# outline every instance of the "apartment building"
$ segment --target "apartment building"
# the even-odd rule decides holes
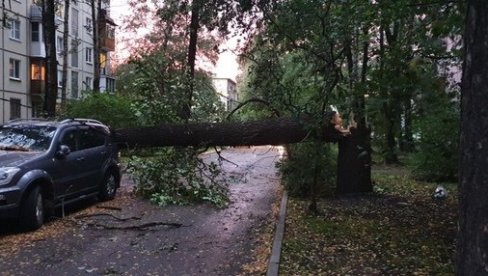
[[[214,87],[215,87],[220,99],[225,105],[227,111],[230,111],[237,107],[239,99],[236,83],[232,79],[226,78],[220,78],[214,77],[212,79]]]
[[[7,26],[0,28],[0,124],[13,119],[39,117],[43,109],[46,89],[46,54],[43,39],[42,11],[36,0],[11,0],[5,8]],[[115,82],[111,69],[110,52],[115,49],[115,40],[114,33],[115,25],[109,14],[110,1],[102,1],[101,10],[96,9],[101,46],[99,57],[94,56],[92,7],[85,1],[71,2],[69,12],[69,34],[68,49],[63,49],[64,15],[65,7],[61,4],[65,2],[60,0],[56,10],[56,46],[58,66],[58,104],[61,100],[63,52],[68,50],[68,64],[66,88],[67,99],[77,99],[82,96],[82,92],[93,88],[94,70],[94,58],[100,58],[100,91],[114,92]]]

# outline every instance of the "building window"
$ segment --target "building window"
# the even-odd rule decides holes
[[[77,44],[76,40],[72,40],[72,47],[73,51],[71,53],[71,66],[74,67],[78,67],[78,42]]]
[[[57,36],[56,39],[56,45],[57,53],[60,55],[62,55],[64,50],[64,40],[62,36]]]
[[[38,102],[32,102],[32,116],[33,118],[37,118],[42,117],[43,112],[42,108],[43,108],[42,104]]]
[[[62,76],[62,74],[63,76],[62,71],[58,70],[57,72],[57,76],[58,88],[62,88],[63,87]]]
[[[18,20],[11,19],[9,23],[10,28],[10,32],[9,37],[12,39],[16,40],[20,40],[20,21]]]
[[[93,22],[91,18],[90,17],[86,17],[85,19],[85,23],[84,27],[87,31],[88,34],[91,34],[92,32],[93,26]]]
[[[43,67],[41,62],[37,63],[31,63],[31,80],[44,80],[45,72],[45,68]]]
[[[86,48],[86,54],[85,59],[86,63],[91,64],[92,64],[93,60],[93,53],[92,55],[93,49],[91,48]]]
[[[10,119],[16,119],[21,117],[21,101],[20,99],[10,98]]]
[[[86,77],[85,80],[84,85],[85,83],[85,89],[87,90],[91,90],[92,88],[92,78],[90,77]]]
[[[39,23],[37,22],[32,22],[31,25],[31,41],[34,42],[39,42],[40,40],[40,32]]]
[[[56,3],[55,12],[56,20],[63,21],[64,19],[64,13],[65,7],[64,9],[64,4],[63,4],[58,1]]]
[[[106,90],[104,91],[111,93],[115,92],[115,79],[110,78],[106,78]]]
[[[10,79],[20,80],[20,60],[12,59],[10,59],[9,62],[9,75]]]
[[[78,72],[72,71],[71,74],[71,97],[74,99],[78,98]]]
[[[72,8],[71,11],[71,34],[76,37],[78,37],[78,23],[79,13],[77,9]]]

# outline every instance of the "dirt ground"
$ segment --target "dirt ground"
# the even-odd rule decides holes
[[[272,147],[255,147],[251,148],[233,148],[223,151],[222,155],[231,162],[224,163],[224,169],[230,176],[231,205],[224,209],[217,209],[209,205],[158,207],[131,195],[133,184],[125,175],[116,200],[108,202],[98,202],[91,200],[71,206],[66,217],[49,221],[43,228],[31,233],[20,233],[8,222],[0,221],[0,275],[235,275],[242,274],[242,266],[253,262],[259,243],[260,230],[276,221],[273,211],[281,196],[279,178],[276,174],[275,163],[280,157],[280,150]],[[217,155],[210,154],[205,158],[212,159]]]

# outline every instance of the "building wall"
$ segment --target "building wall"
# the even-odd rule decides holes
[[[40,18],[36,18],[31,9],[34,4],[34,0],[11,0],[6,7],[8,17],[20,21],[20,39],[10,39],[11,28],[0,28],[1,39],[0,44],[0,125],[11,119],[12,107],[16,112],[20,110],[20,118],[30,118],[37,113],[32,111],[43,106],[43,96],[31,93],[31,64],[36,58],[39,60],[45,57],[44,43],[32,42],[31,36],[32,32],[31,21],[39,21],[40,37],[42,41],[42,24]],[[67,99],[80,98],[82,90],[89,90],[93,88],[94,68],[93,33],[87,26],[87,18],[91,19],[91,7],[83,1],[77,1],[77,3],[71,2],[69,24],[70,32],[68,44],[68,71],[66,87]],[[63,37],[64,6],[60,8],[56,18],[57,28],[56,38]],[[19,78],[13,78],[9,77],[10,64],[10,59],[19,60]],[[62,58],[61,44],[58,48],[58,81],[61,85]],[[73,67],[72,55],[76,55],[78,59],[78,65]],[[87,49],[91,49],[91,61],[87,61]],[[78,42],[77,50],[75,54],[71,44]],[[110,52],[106,53],[108,66],[110,63]],[[61,98],[61,88],[59,85],[58,96],[58,103]],[[106,84],[101,79],[102,92]],[[78,14],[78,21],[74,20],[73,14]],[[109,8],[109,4],[102,4],[102,8]],[[15,101],[13,107],[10,99]],[[20,106],[17,104],[20,99]]]
[[[28,4],[24,1],[13,0],[6,6],[12,10],[8,13],[9,18],[19,22],[19,38],[11,38],[11,28],[0,28],[1,35],[0,50],[0,68],[1,72],[0,89],[0,104],[2,112],[0,112],[0,123],[10,119],[11,109],[11,104],[9,100],[20,101],[20,116],[27,116],[28,112],[27,107],[29,103],[26,92],[29,87],[28,62],[29,64],[28,47],[28,38],[27,33],[30,24],[27,16]],[[10,77],[10,59],[18,61],[19,68],[18,73],[18,77],[14,78]]]
[[[238,105],[239,97],[236,84],[233,80],[226,78],[213,78],[212,80],[215,88],[219,96],[221,101],[225,104],[226,108],[226,110],[233,110]]]

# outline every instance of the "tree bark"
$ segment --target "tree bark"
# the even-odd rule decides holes
[[[71,0],[65,0],[64,16],[64,20],[63,24],[64,28],[63,33],[63,48],[62,59],[63,57],[62,64],[62,76],[61,105],[63,109],[66,103],[67,93],[67,86],[68,64],[69,42],[69,18],[70,4]]]
[[[44,37],[46,53],[47,74],[46,79],[47,84],[46,87],[46,91],[44,101],[44,112],[47,117],[55,117],[58,89],[57,76],[57,67],[56,38],[55,13],[55,4],[54,0],[43,0],[43,15]]]
[[[196,57],[197,53],[198,33],[200,26],[200,15],[202,4],[200,0],[196,0],[192,2],[190,25],[189,26],[189,40],[187,56],[187,65],[186,69],[187,85],[187,91],[186,100],[183,104],[181,111],[180,117],[187,121],[191,116],[191,108],[193,104],[193,92],[194,88],[195,68]]]
[[[100,92],[100,29],[99,29],[101,17],[101,0],[92,0],[91,2],[92,22],[93,26],[92,30],[93,34],[93,58],[94,74],[92,92],[96,93]]]
[[[369,129],[360,126],[358,129],[351,129],[351,135],[344,137],[339,140],[339,151],[337,163],[337,177],[336,194],[345,194],[371,192],[373,191],[371,180],[371,171],[370,166],[371,162],[370,145],[365,144],[365,141],[369,141]]]
[[[488,52],[486,46],[488,42],[488,6],[485,1],[475,0],[469,0],[465,34],[465,51],[462,82],[460,155],[459,206],[459,228],[457,246],[457,275],[486,275],[488,271],[488,202],[486,198],[488,194],[488,116],[487,108],[488,104],[488,61]]]
[[[307,130],[305,121],[289,118],[276,118],[242,123],[230,122],[216,123],[163,124],[158,126],[126,129],[119,129],[115,131],[116,141],[123,146],[134,147],[154,147],[177,146],[234,146],[257,145],[277,145],[300,142],[310,137],[316,136],[313,131]],[[330,135],[326,135],[329,140],[335,139],[329,131]]]

